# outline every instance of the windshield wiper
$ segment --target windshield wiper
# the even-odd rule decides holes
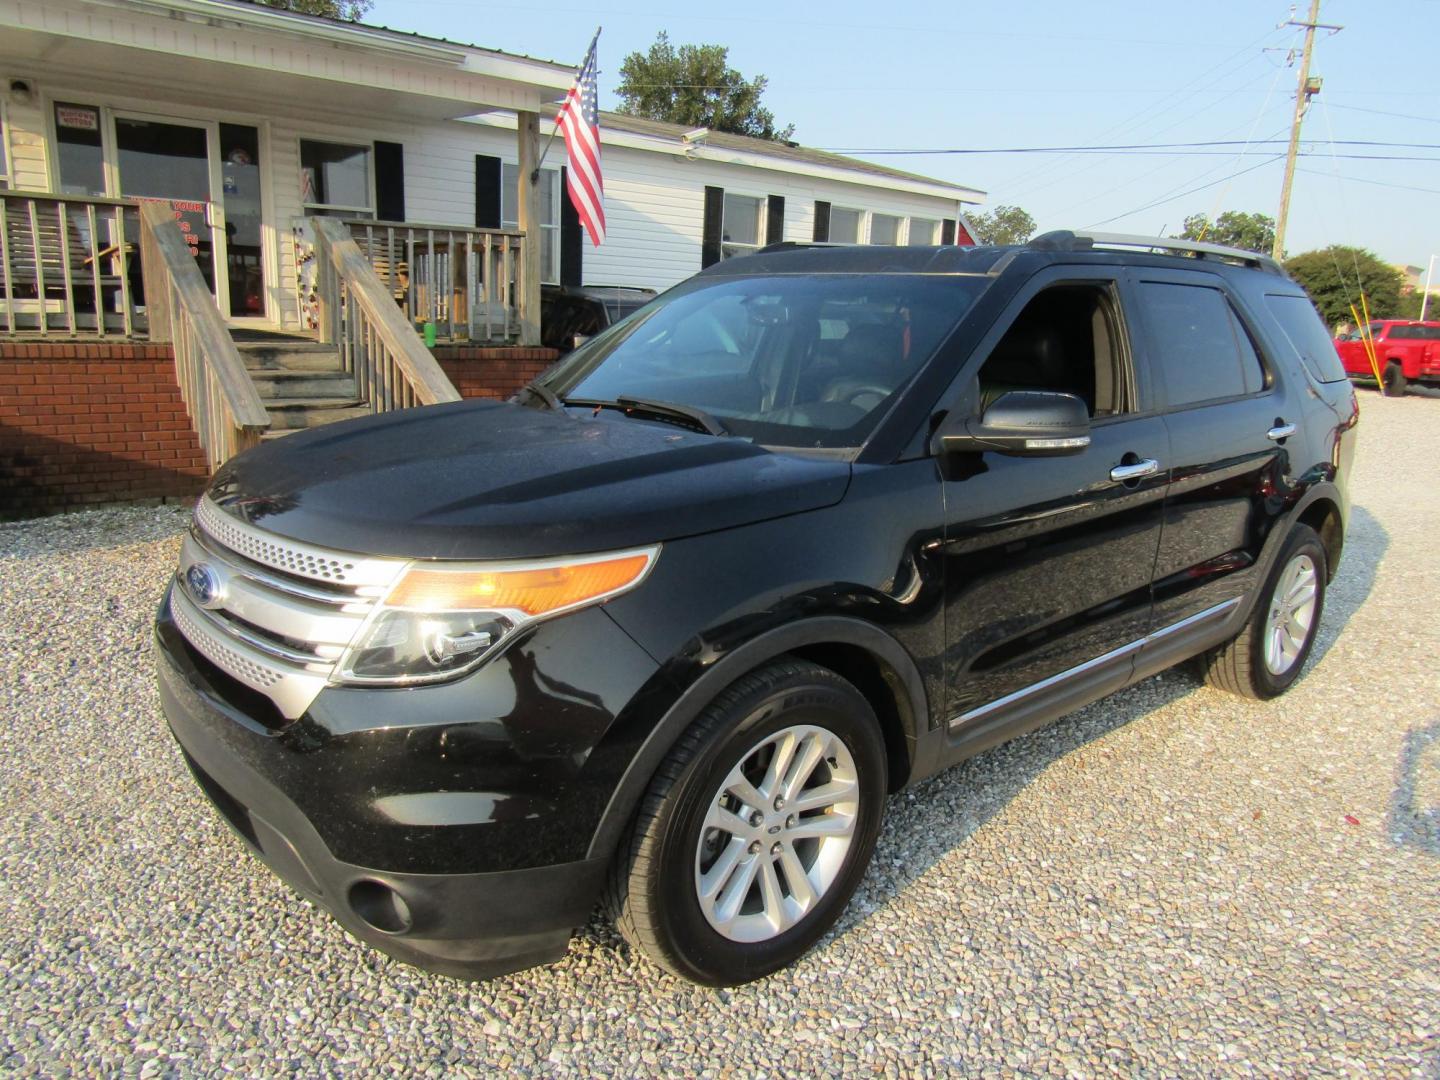
[[[538,381],[533,380],[524,386],[516,395],[528,393],[532,399],[539,399],[549,410],[560,411],[563,407],[561,400],[555,393]]]
[[[612,401],[575,398],[563,399],[563,405],[572,406],[618,409],[622,411],[648,415],[659,420],[678,421],[713,436],[723,436],[731,434],[720,421],[707,412],[696,407],[675,403],[628,396],[621,396]]]

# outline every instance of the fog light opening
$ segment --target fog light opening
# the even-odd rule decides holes
[[[413,927],[413,919],[409,906],[401,895],[389,886],[375,880],[361,880],[351,886],[348,893],[348,899],[351,909],[366,923],[384,934],[397,935],[407,933]]]

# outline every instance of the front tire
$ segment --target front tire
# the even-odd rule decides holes
[[[1294,525],[1247,624],[1237,637],[1207,654],[1203,661],[1205,679],[1211,685],[1251,699],[1268,700],[1286,691],[1297,679],[1311,651],[1323,611],[1328,572],[1326,552],[1317,533],[1306,525]]]
[[[620,932],[633,947],[670,972],[703,985],[726,986],[749,982],[795,962],[835,923],[862,877],[878,837],[886,789],[886,754],[875,712],[855,687],[830,670],[796,659],[784,659],[745,676],[724,691],[696,720],[658,770],[613,866],[605,902]]]
[[[1383,373],[1382,392],[1384,396],[1404,397],[1407,387],[1407,380],[1401,364],[1392,360],[1387,364]]]

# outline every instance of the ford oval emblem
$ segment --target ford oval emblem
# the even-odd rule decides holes
[[[186,571],[184,580],[188,592],[196,604],[205,609],[218,608],[224,599],[224,583],[218,573],[207,564],[198,563],[193,565]]]

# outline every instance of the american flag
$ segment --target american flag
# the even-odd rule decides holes
[[[555,121],[564,134],[568,160],[568,192],[579,217],[596,247],[604,240],[606,228],[603,201],[597,98],[597,47],[599,33],[598,29]]]

